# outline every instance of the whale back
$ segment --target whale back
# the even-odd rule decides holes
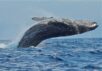
[[[49,38],[53,37],[66,36],[70,35],[77,34],[77,33],[74,27],[73,26],[69,26],[69,28],[68,27],[67,25],[60,22],[53,22],[53,25],[52,22],[47,23],[49,24],[38,24],[32,27],[25,33],[23,37],[19,43],[19,46],[27,47],[32,46],[30,45],[36,46],[42,41]],[[74,32],[73,30],[74,33],[71,33],[71,32],[67,30],[70,28],[73,28]],[[57,25],[58,24],[60,25]]]

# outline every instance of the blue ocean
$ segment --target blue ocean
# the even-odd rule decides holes
[[[102,38],[69,38],[62,39],[58,38],[60,39],[49,39],[41,43],[41,44],[36,47],[22,48],[17,48],[17,46],[15,44],[9,45],[11,42],[12,41],[5,40],[1,40],[0,43],[1,43],[0,46],[4,47],[6,48],[0,48],[0,71],[102,71]]]

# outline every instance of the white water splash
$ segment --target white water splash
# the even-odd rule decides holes
[[[6,48],[7,45],[3,43],[0,43],[0,48]]]

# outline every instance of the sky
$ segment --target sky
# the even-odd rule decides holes
[[[101,21],[102,17],[102,0],[0,0],[0,40],[13,40],[21,37],[24,32],[30,27],[33,25],[35,25],[35,23],[31,18],[35,16],[40,16],[51,17],[49,16],[57,17],[73,19],[83,19],[87,20],[96,21],[98,23],[99,27],[93,31],[92,31],[82,34],[68,37],[68,38],[72,37],[70,38],[88,38],[93,37],[91,38],[95,37],[99,38],[102,37],[102,19]]]

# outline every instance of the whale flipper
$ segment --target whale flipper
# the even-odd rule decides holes
[[[53,19],[55,18],[51,19],[50,19],[46,21],[47,20],[42,21],[36,25],[32,26],[31,28],[26,31],[23,37],[20,41],[18,47],[23,47],[36,46],[41,42],[46,39],[54,37],[67,36],[78,34],[83,33],[88,31],[93,30],[97,27],[96,22],[84,21],[81,20],[73,21],[70,20],[66,21],[62,19],[63,20]]]
[[[40,21],[52,18],[54,17],[33,17],[32,20],[36,21]]]

